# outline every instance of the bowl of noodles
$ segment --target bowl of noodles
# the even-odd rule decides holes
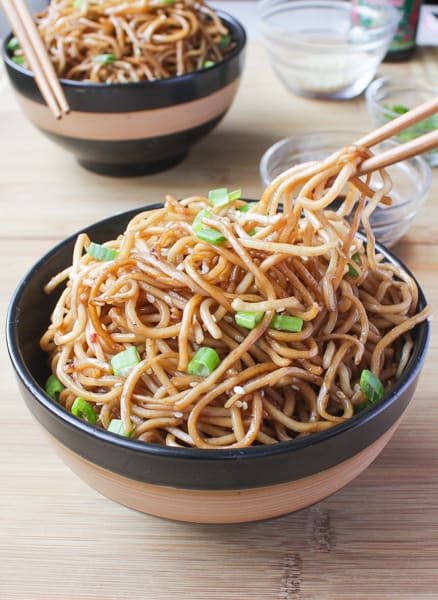
[[[52,0],[47,9],[35,17],[38,29],[47,48],[71,110],[69,114],[58,120],[54,118],[43,100],[17,39],[11,33],[3,42],[2,54],[6,70],[23,112],[38,129],[63,148],[73,153],[81,165],[98,173],[116,176],[127,176],[154,173],[171,167],[182,161],[192,146],[209,133],[222,119],[232,103],[238,88],[243,67],[246,36],[244,29],[234,17],[211,8],[202,2],[160,0],[135,4],[129,12],[121,0],[92,0],[81,2],[66,0]]]
[[[91,486],[119,503],[150,514],[185,521],[226,523],[264,519],[299,510],[337,491],[364,470],[388,443],[415,391],[428,346],[430,308],[414,276],[393,254],[375,242],[368,218],[363,218],[364,233],[358,232],[361,217],[384,197],[386,190],[373,190],[353,176],[367,151],[351,146],[322,161],[291,168],[269,185],[258,202],[243,200],[241,190],[216,189],[180,200],[168,195],[164,203],[122,213],[85,228],[48,252],[23,279],[10,303],[7,319],[7,347],[25,403],[67,465]],[[348,186],[348,199],[334,211],[330,206],[334,197]]]

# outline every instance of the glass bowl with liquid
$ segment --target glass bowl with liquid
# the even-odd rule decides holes
[[[260,0],[258,5],[259,13],[259,26],[272,68],[289,91],[299,95],[316,98],[348,99],[359,95],[372,80],[383,58],[396,31],[399,15],[394,7],[385,3],[373,5],[357,0],[350,2],[339,0]]]

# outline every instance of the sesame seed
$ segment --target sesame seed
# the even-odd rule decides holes
[[[148,295],[147,293],[146,298],[149,303],[154,303],[155,301],[155,297],[153,295],[149,294]]]
[[[244,394],[245,392],[244,388],[241,386],[235,386],[233,389],[234,393],[237,394]]]

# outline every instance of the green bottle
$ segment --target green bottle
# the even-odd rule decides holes
[[[416,46],[416,37],[420,12],[421,0],[390,0],[391,4],[400,12],[400,19],[397,31],[391,43],[387,54],[384,61],[397,61],[408,60],[414,53]]]

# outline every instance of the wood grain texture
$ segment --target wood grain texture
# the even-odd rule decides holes
[[[3,343],[0,359],[1,410],[0,449],[0,600],[348,600],[437,600],[438,592],[438,417],[437,391],[438,335],[433,327],[430,350],[415,397],[392,440],[374,463],[362,475],[332,497],[311,508],[278,519],[238,525],[194,525],[172,522],[140,514],[107,500],[78,479],[59,460],[21,401]],[[162,200],[167,191],[178,196],[208,191],[211,187],[242,187],[246,197],[256,197],[262,190],[257,168],[261,154],[272,142],[297,132],[342,128],[366,131],[371,127],[363,97],[349,102],[324,102],[294,97],[284,90],[270,69],[262,48],[255,42],[249,45],[243,82],[231,111],[218,128],[195,148],[183,164],[161,175],[119,180],[98,176],[80,169],[72,157],[56,147],[31,126],[21,114],[2,73],[0,77],[0,195],[2,206],[0,225],[0,307],[2,322],[14,287],[34,261],[60,239],[91,222],[123,210]],[[431,193],[407,236],[393,249],[415,272],[433,306],[438,307],[438,172],[435,168]],[[414,62],[381,66],[381,74],[422,75],[430,81],[437,81],[438,49],[422,49]]]

